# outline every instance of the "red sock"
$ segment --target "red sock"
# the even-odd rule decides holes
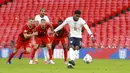
[[[8,60],[9,63],[13,57],[16,53],[12,52],[9,57]]]
[[[54,49],[52,49],[52,56],[54,53]]]
[[[49,49],[49,57],[51,61],[52,59],[52,49]]]
[[[35,53],[37,49],[34,48],[31,54],[31,60],[33,60]]]
[[[64,51],[64,60],[66,63],[67,59],[67,52],[69,51],[65,50]]]

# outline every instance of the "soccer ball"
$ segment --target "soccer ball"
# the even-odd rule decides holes
[[[88,64],[92,62],[92,57],[88,54],[86,54],[86,55],[83,59],[84,62]]]

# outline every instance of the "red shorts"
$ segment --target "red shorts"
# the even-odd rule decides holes
[[[31,48],[32,48],[32,42],[31,44],[32,39],[30,39],[26,41],[21,41],[21,39],[22,38],[18,37],[15,47],[16,49],[20,49],[22,46],[24,49],[28,47]]]
[[[44,36],[46,37],[35,37],[35,41],[37,41],[35,43],[40,45],[42,42],[44,45],[52,43],[52,40],[48,37]]]
[[[68,38],[66,37],[55,37],[54,41],[53,39],[53,44],[59,44],[60,40],[62,44],[67,44],[68,40]]]

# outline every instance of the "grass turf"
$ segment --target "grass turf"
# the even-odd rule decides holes
[[[8,59],[0,59],[0,73],[130,73],[130,61],[128,60],[111,60],[105,59],[101,60],[100,58],[100,60],[98,59],[92,60],[94,61],[90,64],[85,64],[82,59],[80,59],[76,60],[76,67],[75,65],[74,69],[67,69],[67,65],[64,64],[63,59],[55,59],[56,64],[54,65],[47,64],[49,65],[47,65],[43,64],[43,59],[41,59],[39,60],[39,64],[35,65],[30,65],[28,64],[29,60],[30,59],[25,59],[19,60],[14,58],[12,61],[12,64],[10,65],[6,64],[6,60]]]

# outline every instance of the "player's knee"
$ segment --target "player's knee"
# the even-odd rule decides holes
[[[74,48],[74,46],[72,45],[70,45],[70,48]]]
[[[30,53],[31,52],[31,48],[26,48],[26,53]]]
[[[63,48],[64,50],[68,50],[68,48],[66,44],[63,44]]]
[[[13,52],[16,53],[17,53],[18,49],[15,48]]]
[[[79,50],[79,46],[77,46],[76,45],[75,50]]]
[[[34,47],[36,49],[38,49],[39,45],[37,44],[35,44]]]
[[[46,46],[48,49],[52,49],[52,45],[51,44],[47,44]]]

